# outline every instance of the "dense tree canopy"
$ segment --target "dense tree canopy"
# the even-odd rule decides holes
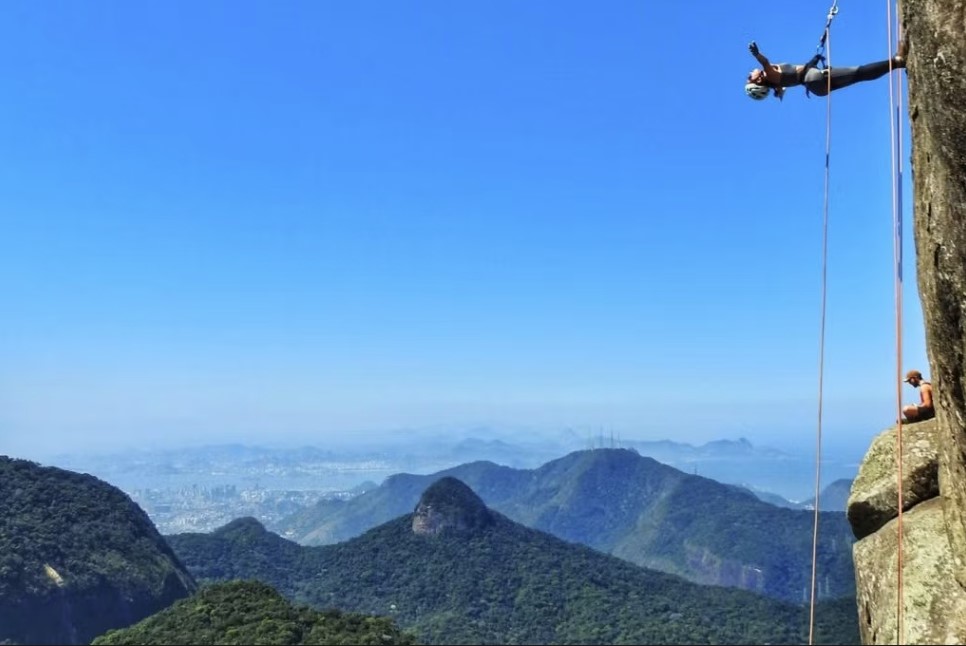
[[[195,591],[195,583],[141,508],[120,490],[94,477],[0,456],[0,640],[29,643],[85,643],[105,630],[130,624]]]
[[[255,581],[235,581],[207,586],[194,596],[178,601],[174,605],[131,627],[112,631],[94,640],[94,645],[209,645],[284,644],[288,645],[333,644],[414,644],[412,636],[399,630],[389,618],[368,616],[331,610],[322,612],[291,604],[269,586]]]

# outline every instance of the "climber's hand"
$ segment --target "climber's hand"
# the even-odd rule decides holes
[[[753,40],[748,46],[748,48],[751,54],[756,57],[760,54],[759,49],[757,43]]]

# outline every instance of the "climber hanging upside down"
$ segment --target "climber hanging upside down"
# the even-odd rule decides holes
[[[772,91],[779,100],[783,97],[786,88],[800,85],[805,87],[808,92],[821,96],[827,95],[830,87],[833,91],[856,83],[878,79],[895,69],[904,69],[906,64],[907,41],[903,40],[899,43],[896,55],[890,59],[853,67],[832,67],[821,69],[817,68],[818,63],[824,61],[823,57],[817,54],[805,65],[798,65],[785,63],[774,65],[762,54],[754,41],[749,44],[749,50],[762,67],[750,71],[744,88],[747,95],[756,100],[765,99]]]

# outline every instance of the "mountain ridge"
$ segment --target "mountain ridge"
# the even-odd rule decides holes
[[[261,579],[293,599],[319,607],[337,607],[345,611],[381,614],[389,610],[404,629],[415,631],[421,643],[798,643],[805,638],[808,608],[775,600],[746,591],[693,584],[677,576],[649,570],[515,522],[491,508],[492,521],[456,532],[420,533],[414,530],[415,512],[402,515],[343,543],[315,547],[299,546],[249,522],[237,525],[250,533],[232,531],[168,536],[168,541],[201,581],[247,578]],[[855,609],[846,601],[823,605],[819,643],[856,643]],[[471,499],[469,505],[450,510],[454,517],[474,516],[480,508]],[[415,508],[434,503],[434,496],[423,493]],[[241,537],[248,541],[243,555],[232,543]],[[251,542],[255,533],[264,540]],[[467,496],[456,496],[464,504]]]
[[[428,475],[396,474],[375,489],[345,502],[321,505],[273,527],[306,544],[329,544],[357,536],[373,526],[413,510],[421,491],[437,479],[449,476],[465,481],[487,505],[517,522],[643,565],[686,577],[694,582],[741,587],[791,601],[800,601],[808,584],[813,516],[807,511],[778,508],[761,500],[751,492],[678,470],[628,449],[596,449],[574,452],[533,469],[521,470],[478,461]],[[821,566],[831,574],[821,592],[822,597],[849,596],[855,592],[849,545],[855,540],[843,513],[822,512],[824,532],[820,536]]]

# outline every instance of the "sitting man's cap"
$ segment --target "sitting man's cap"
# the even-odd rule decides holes
[[[911,379],[915,379],[922,380],[922,375],[920,371],[914,370],[910,370],[906,375],[905,379],[903,380],[905,383],[909,383]]]

